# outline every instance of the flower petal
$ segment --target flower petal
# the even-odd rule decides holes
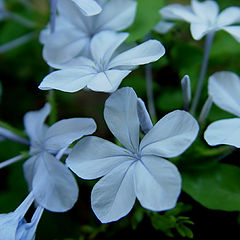
[[[132,66],[145,64],[156,61],[165,54],[165,49],[164,47],[159,41],[155,40],[149,40],[135,47],[120,54],[115,57],[110,61],[109,68],[111,68],[119,66]]]
[[[29,137],[30,137],[31,141],[35,141],[39,142],[43,139],[44,131],[44,122],[49,114],[50,112],[50,106],[47,102],[44,107],[41,109],[37,111],[33,111],[29,112],[24,115],[24,124],[25,130]]]
[[[171,22],[163,21],[164,20],[160,21],[159,22],[154,28],[155,31],[161,34],[165,34],[171,30],[174,26],[175,24]]]
[[[45,153],[40,154],[36,162],[35,168],[35,172],[32,185],[33,191],[34,196],[38,204],[43,207],[50,211],[57,212],[64,212],[72,208],[77,200],[78,196],[78,187],[76,181],[71,173],[64,164],[59,161],[47,152],[43,152]]]
[[[104,7],[102,13],[98,15],[97,29],[98,28],[100,28],[100,30],[106,30],[120,31],[130,26],[133,22],[135,16],[137,3],[135,2],[137,1],[127,0],[110,0]]]
[[[229,7],[225,9],[219,14],[217,21],[217,25],[221,27],[233,24],[239,22],[240,22],[240,7]]]
[[[170,158],[175,157],[179,155],[185,151],[192,143],[195,139],[198,133],[199,128],[196,120],[188,112],[177,110],[168,114],[158,121],[154,126],[144,137],[141,142],[140,147],[143,155],[155,155]]]
[[[88,67],[79,67],[79,69],[67,69],[55,71],[47,75],[42,81],[39,86],[40,89],[43,90],[57,89],[66,92],[75,92],[82,89],[83,88],[93,79],[96,74],[92,68]]]
[[[67,147],[76,140],[81,138],[81,137],[85,135],[89,135],[96,131],[96,124],[93,119],[89,118],[70,118],[72,119],[67,119],[61,120],[57,122],[50,127],[48,129],[46,133],[44,142],[46,149],[56,151],[58,151],[63,148]]]
[[[114,93],[106,100],[105,104],[104,113],[104,117],[109,129],[113,134],[120,142],[124,146],[131,151],[137,151],[139,144],[139,122],[137,112],[137,98],[136,94],[133,89],[129,87],[124,87],[126,88],[122,88]]]
[[[101,72],[95,75],[93,79],[87,85],[88,88],[94,91],[107,92],[112,92],[116,91],[122,81],[131,71],[125,70],[118,70],[112,69],[114,70],[110,70],[102,72]]]
[[[180,174],[175,166],[170,162],[166,160],[159,157],[153,156],[148,156],[146,157],[142,157],[142,161],[138,161],[135,168],[135,189],[137,197],[143,207],[153,211],[164,211],[173,208],[176,204],[179,195],[181,190],[181,178]]]
[[[239,42],[240,42],[240,26],[230,26],[222,28],[222,29],[226,31],[230,34]]]
[[[204,134],[205,139],[209,145],[213,146],[221,144],[225,144],[234,146],[238,148],[240,147],[240,137],[239,139],[240,133],[240,118],[234,118],[232,119],[221,120],[211,123],[208,127]]]
[[[43,50],[43,58],[47,61],[49,65],[54,64],[58,64],[66,62],[70,60],[74,57],[77,56],[88,43],[88,38],[84,32],[79,31],[76,29],[71,28],[69,29],[62,29],[61,31],[55,32],[52,34],[50,34],[45,42]]]
[[[163,19],[170,20],[184,20],[188,22],[198,22],[199,20],[192,10],[189,6],[185,6],[180,4],[171,4],[159,10],[159,13],[162,15]]]
[[[32,183],[35,172],[35,164],[38,158],[38,157],[39,156],[35,155],[33,156],[26,161],[24,162],[23,166],[24,176],[26,181],[28,185],[29,190],[31,191],[32,189]]]
[[[208,89],[209,95],[213,97],[213,102],[220,108],[240,117],[240,79],[235,73],[227,71],[222,71],[214,74],[210,76],[209,80]]]
[[[94,136],[89,136],[91,137],[86,137],[80,140],[73,148],[66,161],[66,163],[71,170],[77,175],[81,178],[86,179],[95,179],[107,174],[109,172],[114,168],[126,161],[129,161],[129,154],[127,150],[120,147],[108,141]]]
[[[95,62],[102,66],[104,68],[105,65],[107,65],[114,52],[122,43],[127,38],[129,34],[127,33],[118,33],[111,31],[102,31],[94,36],[91,41],[91,45],[90,45],[92,56]]]
[[[216,2],[211,0],[210,2],[209,0],[202,2],[200,2],[196,0],[192,0],[191,2],[191,6],[193,10],[194,13],[201,18],[204,22],[204,23],[209,24],[215,24],[219,11],[219,7],[217,3]]]
[[[199,40],[210,31],[209,27],[206,24],[202,23],[193,23],[190,25],[190,29],[192,36],[195,40]]]
[[[96,1],[92,0],[71,0],[79,6],[84,15],[89,16],[91,16],[99,14],[102,10],[102,8],[100,6]]]
[[[92,191],[91,200],[92,208],[95,214],[102,223],[113,222],[111,221],[116,221],[121,218],[128,214],[132,208],[134,204],[136,196],[134,189],[134,181],[133,177],[134,165],[132,161],[128,161],[123,163],[115,168],[100,180],[95,185]]]

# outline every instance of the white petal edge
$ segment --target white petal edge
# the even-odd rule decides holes
[[[225,9],[219,14],[217,21],[217,25],[220,27],[222,27],[239,22],[240,22],[240,7],[229,7]]]

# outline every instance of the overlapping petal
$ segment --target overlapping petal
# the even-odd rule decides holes
[[[158,121],[150,131],[145,135],[140,144],[140,148],[143,155],[156,155],[162,157],[170,158],[175,157],[179,155],[185,151],[192,143],[195,139],[198,133],[199,128],[196,120],[188,113],[180,110],[176,110],[168,114]]]
[[[208,144],[212,146],[223,144],[231,145],[236,147],[239,148],[240,146],[240,137],[239,139],[240,133],[240,118],[234,118],[232,119],[221,120],[211,123],[208,127],[204,134],[204,137]]]
[[[71,0],[79,6],[84,15],[89,16],[91,16],[99,14],[102,10],[98,3],[96,1],[92,0]]]
[[[132,88],[127,87],[119,90],[111,95],[105,102],[104,115],[105,120],[109,128],[113,134],[120,142],[123,145],[128,149],[132,151],[137,151],[139,144],[139,122],[137,112],[137,98],[136,94]]]
[[[75,174],[84,179],[94,179],[105,175],[120,164],[124,162],[129,161],[129,153],[127,150],[120,147],[108,141],[94,136],[89,136],[91,137],[86,137],[79,141],[73,148],[66,161],[68,166]]]
[[[137,5],[136,1],[128,0],[110,0],[104,7],[104,9],[102,13],[98,15],[98,19],[96,28],[100,30],[104,30],[108,29],[110,30],[119,31],[124,29],[130,26],[133,22],[135,15],[136,9],[136,5]]]
[[[78,187],[76,182],[73,176],[66,166],[51,155],[50,153],[44,152],[39,154],[35,165],[35,169],[32,185],[32,189],[34,197],[39,205],[50,211],[57,212],[64,212],[72,208],[77,200],[78,196]]]
[[[175,166],[170,162],[164,159],[154,156],[144,156],[141,161],[137,161],[135,168],[135,173],[134,177],[135,181],[135,187],[136,195],[142,206],[150,210],[157,211],[162,211],[170,209],[174,207],[175,205],[181,190],[181,178],[180,174]]]
[[[129,213],[133,206],[136,198],[136,195],[134,189],[134,180],[133,176],[135,165],[132,161],[126,161],[121,164],[115,168],[101,179],[95,185],[92,191],[91,198],[91,202],[92,208],[94,212],[98,218],[102,223],[108,223],[106,222],[116,221]]]
[[[210,76],[209,81],[208,89],[209,93],[212,97],[215,104],[224,110],[225,110],[240,117],[240,80],[238,76],[235,73],[226,71],[221,71],[223,72],[218,72]]]
[[[48,129],[45,136],[44,142],[46,149],[58,151],[63,148],[67,147],[73,142],[76,140],[81,138],[82,136],[92,134],[96,129],[96,125],[93,119],[89,118],[70,118],[72,119],[67,119],[61,120],[57,122],[50,127]]]
[[[40,142],[42,139],[45,132],[44,129],[44,122],[49,114],[50,112],[50,106],[47,102],[43,108],[37,111],[33,111],[29,112],[24,115],[24,124],[25,130],[29,137],[30,137],[31,141],[35,141]]]

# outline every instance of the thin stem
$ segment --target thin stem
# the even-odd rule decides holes
[[[155,108],[153,92],[153,81],[152,70],[152,66],[151,64],[147,64],[145,67],[146,86],[147,97],[148,101],[148,106],[149,112],[153,122],[154,124],[157,120]],[[146,39],[149,40],[151,38],[151,34],[150,33],[146,35]]]
[[[205,42],[204,54],[202,64],[201,70],[197,86],[196,92],[194,97],[193,102],[191,109],[191,113],[194,114],[195,114],[196,110],[200,97],[204,80],[206,73],[207,70],[209,57],[210,51],[214,37],[215,32],[211,32],[207,34]]]
[[[50,29],[52,34],[55,30],[56,15],[57,1],[58,0],[50,0]]]
[[[29,33],[18,38],[7,43],[0,46],[0,54],[4,53],[21,45],[35,38],[36,36],[35,32],[31,32],[33,33]]]
[[[21,160],[27,156],[26,154],[22,154],[22,155],[17,156],[7,160],[1,163],[0,164],[0,169],[1,169],[12,164]]]
[[[36,24],[34,22],[30,21],[27,19],[23,18],[23,17],[11,12],[6,12],[5,10],[4,15],[4,17],[8,18],[26,27],[31,28],[35,28]]]

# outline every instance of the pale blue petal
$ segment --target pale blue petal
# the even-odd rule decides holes
[[[155,31],[161,34],[166,34],[168,32],[174,27],[175,23],[170,22],[162,20],[154,27],[154,29]]]
[[[142,157],[142,160],[137,162],[135,169],[135,187],[136,195],[138,199],[143,207],[153,211],[164,211],[173,208],[176,204],[179,195],[181,190],[181,178],[180,174],[175,166],[170,162],[166,160],[159,157],[153,156],[146,157]]]
[[[96,74],[94,77],[87,85],[88,88],[94,91],[105,92],[112,92],[116,91],[119,86],[124,78],[132,71],[126,70],[118,70],[112,69],[114,70],[109,70]]]
[[[89,118],[70,118],[72,119],[67,119],[61,120],[57,122],[50,127],[48,129],[45,136],[44,143],[46,149],[54,151],[58,151],[63,148],[67,147],[76,140],[81,138],[83,136],[92,134],[96,129],[96,125],[93,119]]]
[[[87,85],[93,78],[96,74],[92,68],[88,67],[79,67],[79,69],[66,69],[55,71],[47,75],[42,81],[38,87],[42,90],[46,90],[55,89],[60,90],[66,92],[75,92],[80,90],[87,86]]]
[[[178,156],[182,153],[190,146],[197,136],[199,128],[197,121],[192,117],[192,115],[187,112],[179,110],[177,110],[170,113],[165,116],[155,124],[153,128],[145,135],[141,142],[140,147],[141,151],[143,155],[157,155],[157,156],[170,158]]]
[[[225,26],[239,22],[240,22],[240,7],[229,7],[225,9],[219,14],[217,21],[217,25],[221,27]]]
[[[91,16],[99,14],[102,10],[102,9],[98,3],[96,1],[92,0],[72,0],[73,2],[77,4],[83,13],[83,14],[87,16]]]
[[[120,142],[124,146],[131,151],[137,152],[139,144],[139,122],[137,112],[137,96],[133,89],[129,87],[124,87],[126,88],[122,88],[114,93],[106,100],[105,104],[104,113],[104,117],[109,129],[113,134]]]
[[[149,40],[137,46],[118,55],[111,60],[109,64],[109,68],[116,68],[119,66],[132,66],[145,64],[156,61],[165,54],[165,49],[164,47],[159,41],[155,40]]]
[[[119,47],[128,36],[130,34],[126,33],[119,33],[112,31],[101,31],[101,32],[97,34],[92,38],[90,47],[91,49],[92,56],[95,62],[103,69],[105,69],[105,66],[107,66],[110,59],[115,50]]]
[[[77,175],[81,178],[86,179],[93,179],[98,178],[110,172],[114,168],[120,164],[127,161],[131,160],[129,157],[130,153],[125,149],[119,146],[108,141],[94,136],[89,136],[91,137],[86,137],[79,141],[73,148],[66,161],[66,163],[71,170]]]
[[[232,119],[220,120],[213,123],[209,125],[204,134],[204,137],[208,144],[212,146],[220,145],[221,144],[225,144],[234,146],[238,148],[240,147],[240,118],[234,118]]]
[[[32,189],[32,183],[35,172],[35,164],[38,158],[37,154],[36,156],[35,154],[34,156],[30,158],[26,161],[24,162],[23,166],[24,176],[26,181],[28,185],[29,190],[31,191]]]
[[[41,142],[43,138],[44,132],[44,122],[49,114],[50,112],[50,106],[47,102],[44,107],[41,109],[37,111],[33,111],[29,112],[24,115],[24,124],[25,130],[29,137],[32,142]]]
[[[57,212],[64,212],[72,208],[77,200],[78,196],[78,186],[75,179],[68,168],[62,163],[51,155],[45,152],[40,154],[36,162],[34,178],[33,177],[32,190],[35,198],[38,204],[46,209],[50,211]]]
[[[214,74],[210,76],[209,80],[208,89],[209,95],[212,96],[213,101],[216,105],[222,109],[240,117],[240,79],[235,73],[227,71],[222,71]]]
[[[107,30],[120,31],[127,28],[128,27],[133,23],[136,11],[136,7],[137,5],[136,1],[128,0],[110,0],[104,7],[102,12],[98,15],[97,28],[100,28],[100,30]]]
[[[200,19],[208,25],[215,24],[219,12],[219,8],[218,4],[214,1],[206,0],[208,1],[200,2],[196,0],[192,0],[191,2],[191,6],[195,14],[200,17]]]
[[[43,50],[43,57],[48,64],[50,65],[55,64],[59,64],[64,63],[70,60],[78,55],[88,43],[88,38],[85,33],[73,28],[69,28],[67,29],[63,29],[59,31],[57,31],[52,34],[50,34],[45,42]]]
[[[102,223],[116,221],[128,214],[132,208],[134,204],[136,197],[134,186],[134,179],[133,177],[135,164],[131,161],[126,161],[120,165],[115,168],[100,180],[95,185],[92,191],[91,198],[91,202],[92,208],[95,214]]]
[[[203,23],[193,23],[190,25],[190,29],[192,36],[195,40],[199,40],[205,35],[211,31],[211,30],[208,26],[207,24]]]

